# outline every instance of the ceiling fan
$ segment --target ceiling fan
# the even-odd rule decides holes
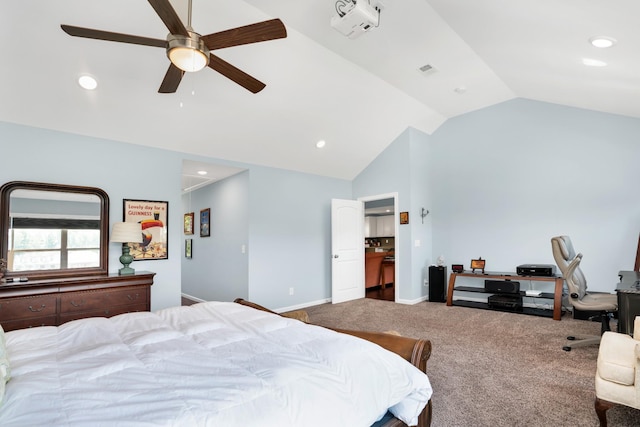
[[[261,91],[265,84],[213,54],[209,51],[235,46],[283,38],[287,36],[285,25],[278,19],[274,19],[203,36],[193,31],[191,27],[191,0],[189,0],[188,25],[184,25],[168,0],[148,0],[152,7],[169,30],[166,40],[158,39],[65,25],[61,25],[62,30],[71,36],[165,48],[171,62],[159,89],[158,93],[175,93],[185,72],[191,72],[198,71],[207,66],[254,93]]]

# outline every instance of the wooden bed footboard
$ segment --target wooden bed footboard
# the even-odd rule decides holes
[[[328,328],[338,332],[347,334],[367,340],[379,345],[384,348],[399,355],[422,371],[426,373],[427,366],[427,362],[431,354],[431,341],[422,339],[416,339],[378,332],[358,331],[332,328]],[[431,423],[432,411],[432,403],[430,399],[427,405],[419,416],[418,427],[429,427]],[[245,300],[241,298],[237,298],[234,302],[260,310],[269,312],[275,314],[277,313],[262,306]],[[383,426],[385,427],[402,427],[407,425],[400,420],[394,419]]]

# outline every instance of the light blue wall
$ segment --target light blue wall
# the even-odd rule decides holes
[[[332,198],[352,199],[351,182],[349,181],[262,167],[252,167],[250,172],[249,233],[249,299],[269,307],[276,308],[302,306],[309,303],[326,301],[331,295],[331,239],[330,208]],[[290,287],[294,287],[294,295],[289,295]]]
[[[181,157],[171,152],[76,135],[0,122],[0,155],[2,159],[0,170],[0,182],[17,181],[31,181],[97,187],[106,191],[110,199],[110,223],[123,221],[123,199],[163,200],[169,202],[169,252],[167,260],[137,261],[131,265],[136,269],[156,272],[152,293],[152,310],[179,304],[180,286],[180,247],[179,243],[182,232],[181,224],[182,218],[180,195]],[[111,244],[109,250],[109,270],[114,273],[121,266],[118,259],[121,253],[121,244]]]
[[[183,216],[186,212],[180,186],[183,160],[216,163],[248,169],[247,173],[225,181],[208,194],[199,195],[198,204],[212,209],[212,236],[207,238],[194,237],[194,260],[208,259],[210,263],[203,272],[205,284],[212,284],[220,290],[229,285],[221,296],[226,299],[244,296],[273,309],[308,305],[313,302],[327,301],[331,297],[330,232],[330,202],[332,198],[352,198],[350,181],[232,162],[76,135],[0,122],[0,145],[3,165],[0,169],[0,183],[19,180],[99,187],[110,196],[110,224],[122,220],[122,199],[162,200],[169,202],[169,260],[134,261],[133,268],[157,272],[152,290],[152,306],[154,310],[180,304],[182,268],[187,265],[184,256]],[[109,252],[109,270],[114,273],[119,267],[120,246],[113,244]],[[190,291],[196,286],[194,276],[188,274]],[[241,254],[242,242],[246,243],[246,254]],[[208,294],[193,295],[208,300]],[[294,295],[289,295],[289,287],[294,287]],[[200,208],[193,205],[197,218]]]
[[[248,276],[248,255],[247,250],[249,238],[249,172],[245,171],[223,180],[186,194],[182,197],[183,213],[194,212],[194,235],[184,235],[184,239],[192,239],[193,258],[189,259],[182,257],[182,292],[202,300],[232,301],[236,298],[248,298],[249,289]],[[210,208],[210,237],[200,237],[199,218],[200,210]],[[241,251],[244,245],[245,252]]]
[[[399,236],[396,236],[396,248],[400,250],[399,261],[396,265],[397,269],[399,289],[399,302],[414,303],[425,298],[428,288],[423,285],[426,278],[426,268],[432,261],[431,222],[429,217],[425,218],[424,225],[420,216],[422,207],[430,209],[431,200],[429,195],[427,162],[429,158],[429,135],[409,127],[396,140],[359,174],[353,182],[354,198],[372,196],[388,193],[398,193],[399,212],[409,212],[409,224],[399,226]]]
[[[398,193],[398,208],[400,212],[410,211],[410,167],[407,166],[410,156],[411,131],[407,129],[393,141],[393,143],[359,174],[353,181],[353,192],[354,198],[373,196],[390,193]],[[410,300],[414,296],[411,292],[411,234],[409,225],[399,225],[398,234],[395,238],[395,247],[399,254],[396,264],[396,271],[399,288],[399,297],[403,300]]]
[[[300,307],[328,301],[331,297],[331,239],[330,206],[332,198],[351,199],[351,181],[342,180],[252,165],[248,171],[194,192],[189,205],[189,195],[183,197],[184,212],[194,211],[197,217],[200,208],[211,207],[212,225],[212,237],[206,238],[194,237],[194,255],[192,260],[183,260],[183,292],[203,300],[231,300],[242,297],[277,310]],[[247,253],[240,253],[243,244]]]
[[[581,266],[587,278],[590,290],[611,291],[616,287],[618,269],[632,269],[640,230],[640,204],[638,200],[638,185],[640,181],[640,120],[533,101],[517,99],[449,120],[431,136],[431,155],[432,189],[433,253],[444,255],[448,264],[461,263],[468,267],[471,259],[481,256],[487,260],[487,270],[512,272],[516,266],[525,263],[554,263],[551,251],[550,237],[561,234],[571,235],[576,251],[585,254]]]
[[[428,278],[428,266],[435,263],[439,254],[432,254],[432,223],[430,214],[423,218],[421,217],[422,209],[431,212],[434,208],[430,191],[431,185],[428,164],[431,158],[430,136],[418,130],[410,129],[410,165],[411,181],[410,200],[411,208],[410,212],[411,248],[411,278],[410,285],[412,301],[427,294],[428,288],[423,284]],[[416,246],[416,241],[419,241],[419,246]]]
[[[216,262],[226,260],[234,265],[234,272],[221,280],[233,283],[233,294],[245,291],[239,242],[247,239],[246,297],[273,308],[302,306],[330,299],[330,199],[335,198],[349,199],[398,192],[400,211],[410,212],[410,225],[402,225],[396,244],[404,254],[399,269],[402,301],[412,302],[426,296],[424,267],[443,254],[447,264],[461,263],[468,267],[470,259],[481,256],[487,260],[487,270],[512,270],[521,263],[553,263],[549,240],[553,235],[568,234],[585,257],[582,264],[591,289],[611,291],[617,281],[617,270],[632,269],[640,226],[640,204],[637,200],[637,187],[640,180],[640,120],[526,100],[517,99],[451,119],[430,136],[408,128],[352,182],[271,168],[225,162],[248,169],[249,173],[228,183],[247,204],[246,218],[239,217],[220,241],[215,241],[218,215],[232,215],[231,209],[215,212],[218,195],[211,194],[213,226],[210,247],[203,247],[194,235],[194,259],[209,252]],[[219,160],[0,122],[0,182],[23,180],[100,187],[109,194],[111,223],[122,220],[122,198],[169,201],[169,260],[134,262],[135,269],[158,272],[152,291],[152,309],[178,304],[184,253],[183,216],[185,212],[180,187],[182,159],[225,164]],[[110,245],[110,271],[118,269],[119,245]],[[423,225],[419,213],[423,206],[431,212]],[[239,228],[248,223],[246,235]],[[224,256],[215,251],[229,250]]]

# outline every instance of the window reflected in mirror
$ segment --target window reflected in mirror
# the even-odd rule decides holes
[[[56,276],[75,275],[78,270],[89,274],[106,272],[107,240],[108,221],[107,214],[108,198],[102,190],[83,187],[59,186],[48,184],[26,183],[9,183],[2,187],[2,220],[1,229],[3,236],[2,256],[7,260],[7,271],[16,275],[25,275],[29,273],[43,276],[50,273]]]

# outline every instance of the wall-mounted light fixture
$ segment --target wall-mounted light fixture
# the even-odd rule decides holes
[[[422,223],[424,224],[424,219],[430,212],[424,208],[422,208],[421,213],[420,215],[422,219]]]

